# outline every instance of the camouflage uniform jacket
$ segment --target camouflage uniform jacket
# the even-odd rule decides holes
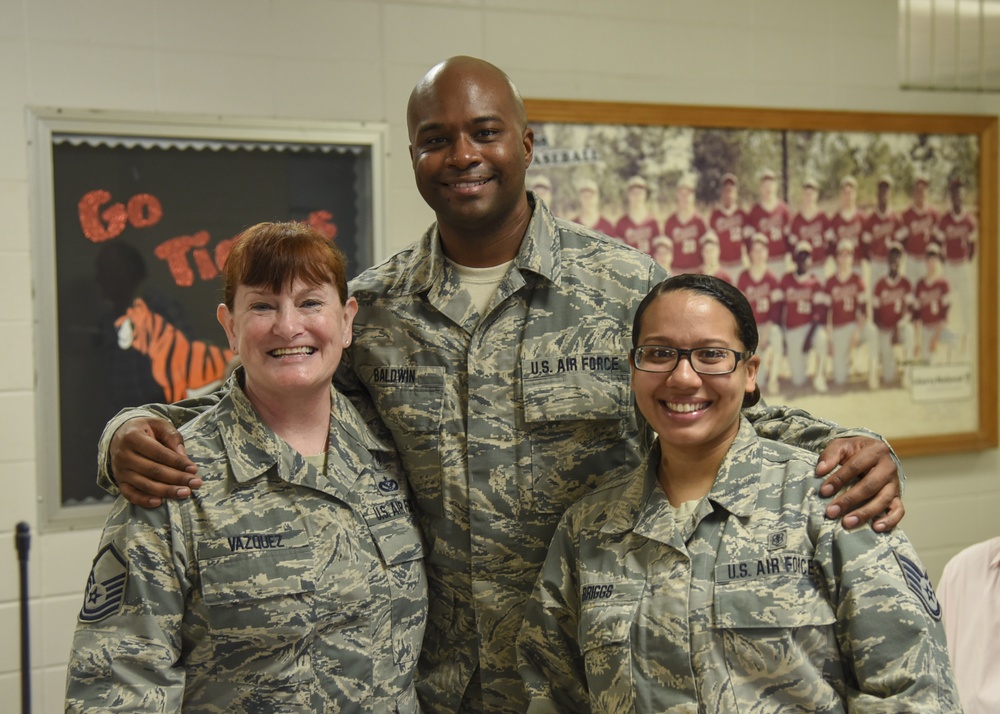
[[[353,341],[336,376],[342,391],[368,419],[373,405],[398,447],[428,545],[429,619],[417,678],[423,709],[444,714],[458,712],[523,714],[528,702],[517,670],[515,642],[524,609],[559,518],[569,505],[597,485],[634,470],[650,443],[638,424],[629,387],[628,350],[634,313],[641,299],[667,275],[650,257],[594,231],[556,218],[529,192],[535,210],[518,255],[482,317],[443,256],[435,224],[418,242],[351,281],[351,292],[359,301]],[[762,435],[820,451],[832,438],[855,435],[879,437],[865,430],[844,430],[796,409],[758,406],[745,413]],[[100,483],[113,491],[107,460],[111,436],[127,418],[162,415],[178,426],[219,398],[212,395],[168,406],[156,405],[120,413],[104,430],[99,451]]]
[[[332,712],[418,712],[414,673],[426,620],[427,589],[421,540],[395,450],[371,434],[350,402],[334,390],[326,473],[312,466],[260,421],[234,376],[227,384],[228,392],[212,409],[182,428],[187,451],[205,484],[186,501],[172,501],[154,510],[131,506],[120,497],[107,521],[75,635],[68,675],[67,711]]]
[[[528,712],[683,712],[693,714],[720,712],[960,712],[940,619],[940,608],[921,563],[901,531],[881,535],[865,525],[849,531],[824,515],[826,500],[818,496],[814,472],[816,456],[799,449],[760,440],[745,419],[711,490],[689,517],[678,521],[657,480],[658,444],[632,476],[589,494],[567,512],[558,529],[526,613],[519,645],[521,671],[532,699]]]

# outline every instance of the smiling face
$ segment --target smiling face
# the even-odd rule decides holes
[[[246,376],[244,390],[255,407],[259,398],[273,404],[285,403],[289,399],[297,400],[305,394],[318,394],[329,390],[333,374],[350,339],[357,303],[353,297],[342,304],[336,288],[329,282],[311,284],[297,278],[278,293],[268,287],[237,285],[231,309],[222,303],[218,308],[217,317],[225,330],[231,347],[241,358]]]
[[[726,450],[738,431],[740,412],[746,394],[754,392],[759,357],[754,356],[746,360],[740,360],[734,372],[723,375],[700,375],[693,370],[689,359],[682,358],[672,373],[645,372],[632,368],[632,387],[638,408],[658,436],[665,455],[672,450],[706,456]],[[657,297],[642,314],[637,345],[655,345],[689,349],[701,347],[723,347],[743,352],[746,348],[739,336],[735,318],[728,308],[709,296],[688,290],[676,290]]]
[[[418,191],[435,212],[443,238],[478,239],[491,234],[520,215],[529,215],[525,187],[525,172],[532,159],[534,133],[526,125],[523,104],[505,75],[494,66],[475,58],[461,57],[449,60],[433,68],[414,88],[408,104],[407,119],[410,138],[410,154]]]

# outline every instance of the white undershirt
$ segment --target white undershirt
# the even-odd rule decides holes
[[[514,261],[511,260],[498,265],[482,268],[477,268],[461,265],[446,258],[449,264],[455,271],[463,288],[470,294],[473,304],[481,315],[484,315],[494,294]]]

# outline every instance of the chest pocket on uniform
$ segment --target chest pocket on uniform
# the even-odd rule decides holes
[[[568,357],[524,359],[521,366],[525,421],[530,443],[531,469],[521,486],[522,506],[536,513],[560,513],[614,470],[627,465],[631,447],[627,442],[625,432],[631,413],[627,360],[624,355],[587,354]]]
[[[368,387],[375,401],[378,412],[393,432],[401,431],[410,434],[436,433],[440,426],[443,400],[445,373],[445,367],[420,366],[411,364],[395,365],[359,365],[357,369],[361,379]]]
[[[211,555],[199,558],[202,593],[207,606],[228,605],[311,592],[315,589],[313,556],[308,544],[289,545],[275,538],[262,535],[234,534],[226,539],[226,543],[233,552],[222,555]],[[199,550],[219,550],[210,543],[200,544]]]
[[[419,656],[427,615],[427,583],[423,564],[424,548],[418,529],[411,516],[400,516],[391,520],[375,523],[369,522],[369,529],[385,564],[390,589],[393,649],[396,662],[400,664],[412,663]]]
[[[783,702],[789,710],[795,709],[802,693],[797,691],[798,683],[813,681],[817,668],[821,670],[840,660],[834,628],[835,614],[823,588],[806,573],[795,573],[796,568],[808,570],[808,557],[790,553],[776,553],[746,563],[749,577],[716,584],[714,625],[724,645],[726,658],[734,684],[758,682],[763,675],[788,684],[775,701]],[[817,693],[811,692],[814,711],[827,711],[826,702],[819,702]],[[789,652],[802,654],[789,660]],[[765,572],[757,576],[757,568]],[[776,568],[786,571],[775,574]]]
[[[636,619],[644,582],[596,581],[581,585],[581,607],[578,637],[584,659],[588,689],[592,693],[591,702],[595,712],[633,712],[635,704],[632,656],[631,629]]]
[[[314,555],[303,531],[279,534],[257,534],[235,533],[202,540],[197,545],[201,591],[204,603],[205,635],[217,657],[236,656],[242,651],[254,650],[255,657],[246,657],[241,666],[223,669],[216,677],[230,685],[248,686],[252,683],[262,691],[312,679],[313,672],[307,658],[298,658],[282,667],[274,667],[272,658],[258,655],[262,652],[278,652],[292,644],[306,642],[314,624],[314,596],[316,587]]]
[[[835,614],[827,599],[825,591],[810,574],[813,568],[811,556],[788,552],[767,553],[758,559],[734,564],[720,564],[716,566],[715,611],[715,627],[727,629],[791,628],[812,625],[829,625],[835,621]],[[734,574],[732,579],[720,582],[722,574],[728,571]]]
[[[376,407],[385,424],[391,431],[405,468],[410,488],[424,514],[436,516],[442,514],[442,492],[440,480],[441,463],[440,432],[442,425],[446,372],[444,367],[420,366],[411,364],[391,365],[372,365],[362,364],[356,368],[362,381],[368,386]]]

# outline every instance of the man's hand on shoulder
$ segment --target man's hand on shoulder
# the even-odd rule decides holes
[[[817,468],[817,475],[826,478],[820,489],[821,496],[831,496],[850,483],[850,488],[832,501],[825,512],[828,518],[836,518],[843,515],[842,522],[845,528],[852,528],[879,518],[873,524],[874,530],[882,532],[892,530],[903,518],[905,510],[900,496],[901,490],[896,463],[887,444],[880,440],[859,436],[833,440],[822,453]]]
[[[200,488],[202,482],[196,475],[196,466],[187,456],[180,433],[166,420],[155,418],[136,418],[126,422],[115,432],[110,444],[110,462],[113,475],[123,496],[134,505],[151,508],[159,507],[164,499],[183,499],[189,497],[192,489]]]

